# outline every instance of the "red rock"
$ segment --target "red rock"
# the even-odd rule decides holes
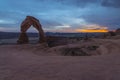
[[[26,32],[31,26],[32,24],[33,26],[34,27],[38,30],[39,34],[39,43],[43,43],[46,42],[46,38],[44,32],[42,28],[42,26],[39,21],[39,20],[34,17],[30,16],[27,16],[25,20],[21,23],[21,32],[18,40],[17,43],[21,44],[28,43],[29,42],[28,37],[26,33]]]

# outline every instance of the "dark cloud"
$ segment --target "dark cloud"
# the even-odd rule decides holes
[[[38,2],[38,3],[48,3],[54,5],[54,4],[62,4],[65,7],[66,6],[86,7],[87,6],[90,7],[88,6],[89,4],[101,4],[101,6],[105,6],[105,7],[114,7],[114,8],[120,8],[120,0],[35,0],[36,2]],[[33,0],[34,1],[34,0]]]
[[[87,4],[94,3],[98,2],[98,0],[49,0],[51,1],[45,0],[35,0],[40,2],[42,2],[40,3],[45,2],[58,3],[63,5],[70,6],[68,5],[80,7],[85,7]]]
[[[120,26],[117,25],[120,25],[120,21],[119,23],[120,19],[120,17],[115,16],[117,17],[114,16],[110,16],[102,15],[104,16],[100,15],[94,15],[94,17],[93,19],[93,15],[87,15],[82,17],[88,22],[93,24],[97,24],[101,26],[105,26],[110,28],[108,29],[115,29],[119,27],[120,27]]]
[[[62,26],[62,24],[56,21],[43,20],[41,20],[41,24],[46,28],[55,28],[57,26]]]
[[[120,0],[103,0],[102,2],[102,6],[109,7],[120,8]]]

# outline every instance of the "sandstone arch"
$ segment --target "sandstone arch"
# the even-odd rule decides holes
[[[29,41],[28,37],[26,33],[26,32],[31,26],[32,24],[33,26],[33,27],[37,29],[39,33],[39,43],[43,43],[46,42],[46,38],[44,32],[40,23],[39,20],[34,17],[30,16],[27,16],[25,20],[21,23],[21,32],[18,40],[17,43],[22,44],[30,42]]]

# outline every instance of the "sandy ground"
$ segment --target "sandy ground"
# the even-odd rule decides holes
[[[0,80],[120,80],[120,40],[104,39],[94,39],[93,41],[99,45],[100,46],[98,50],[102,55],[94,56],[80,56],[76,57],[68,56],[59,56],[61,55],[57,54],[57,50],[62,47],[66,47],[65,46],[62,46],[51,48],[46,47],[46,48],[40,44],[34,45],[29,44],[23,45],[1,45],[0,48]],[[71,44],[66,46],[67,47],[72,46],[78,46],[81,44],[74,44],[76,45]]]

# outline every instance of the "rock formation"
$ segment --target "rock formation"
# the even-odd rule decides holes
[[[119,28],[115,31],[117,35],[120,35],[120,28]]]
[[[30,42],[29,41],[28,37],[26,33],[26,32],[31,26],[32,24],[33,26],[34,27],[38,30],[39,34],[39,43],[43,43],[46,42],[46,38],[44,32],[40,23],[39,20],[31,16],[27,16],[25,20],[21,23],[21,32],[18,40],[17,43],[22,44]]]

